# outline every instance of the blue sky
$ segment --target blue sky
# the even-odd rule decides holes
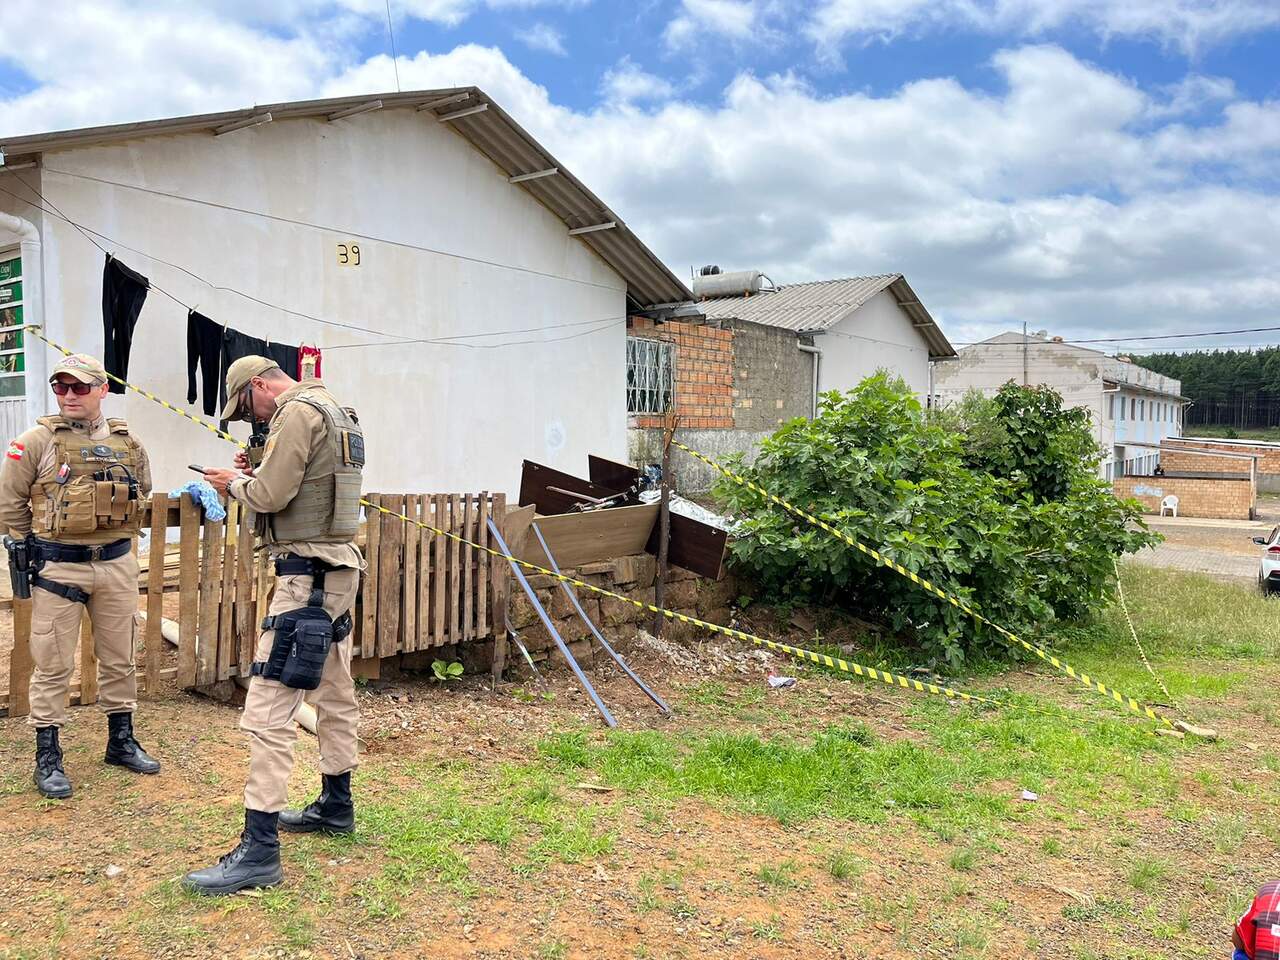
[[[779,282],[902,271],[954,341],[970,340],[1026,323],[1071,337],[1280,325],[1280,70],[1280,2],[1269,0],[637,0],[391,0],[403,88],[479,84],[615,209],[678,274],[704,263],[762,269]],[[384,0],[70,0],[10,0],[5,22],[24,26],[0,35],[0,142],[4,135],[241,107],[249,104],[392,89]],[[1280,342],[1280,336],[1250,335],[1235,342]]]

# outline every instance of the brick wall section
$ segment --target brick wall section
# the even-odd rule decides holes
[[[1248,477],[1250,473],[1250,461],[1238,459],[1234,457],[1219,457],[1189,452],[1179,445],[1165,445],[1161,447],[1160,461],[1162,466],[1167,472],[1201,474],[1209,473]]]
[[[705,325],[673,321],[657,324],[646,318],[633,317],[628,320],[628,335],[668,341],[675,343],[675,407],[683,428],[694,429],[732,428],[734,424],[733,369],[734,331]],[[661,428],[662,416],[638,416],[632,418],[631,426],[642,428]]]
[[[1233,443],[1229,441],[1188,440],[1186,441],[1165,441],[1162,445],[1161,455],[1163,459],[1171,451],[1189,448],[1208,450],[1240,455],[1257,455],[1257,469],[1259,473],[1280,475],[1280,448],[1258,447]],[[1237,461],[1235,472],[1247,472],[1248,463],[1244,461]]]
[[[1161,500],[1169,494],[1179,497],[1178,516],[1226,519],[1252,519],[1255,499],[1253,486],[1248,479],[1190,478],[1159,476],[1143,477],[1120,477],[1113,482],[1116,496],[1135,499],[1142,503],[1145,513],[1158,513]]]

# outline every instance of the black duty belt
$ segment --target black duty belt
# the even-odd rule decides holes
[[[112,560],[129,553],[132,548],[132,540],[127,538],[99,546],[72,545],[36,538],[36,542],[42,559],[49,562],[75,563]]]
[[[274,559],[276,576],[303,575],[320,575],[340,568],[315,558],[305,557],[294,554],[286,554]]]

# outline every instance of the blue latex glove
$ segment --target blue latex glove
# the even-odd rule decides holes
[[[197,481],[192,480],[180,488],[170,492],[169,496],[176,499],[185,493],[191,495],[193,499],[200,503],[207,519],[214,521],[223,520],[226,516],[226,511],[216,491],[207,481],[201,480]]]
[[[1244,950],[1238,948],[1234,950],[1232,960],[1250,960],[1250,959]]]

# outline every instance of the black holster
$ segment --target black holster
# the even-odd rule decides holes
[[[341,643],[351,631],[353,623],[350,613],[345,613],[336,621],[323,609],[325,574],[329,568],[317,561],[310,561],[313,580],[312,589],[306,606],[263,619],[262,629],[276,631],[271,650],[265,662],[254,662],[251,667],[251,675],[277,681],[291,689],[312,690],[319,686],[330,647],[333,643]],[[277,562],[277,573],[299,562],[299,558]]]
[[[22,540],[16,540],[10,536],[5,536],[3,542],[8,555],[13,597],[17,599],[30,599],[32,580],[43,565],[40,555],[39,547],[31,533]]]

